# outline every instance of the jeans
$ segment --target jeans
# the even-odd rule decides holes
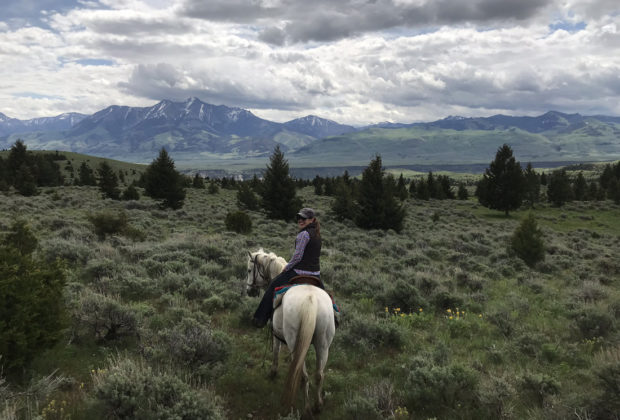
[[[293,269],[280,274],[271,282],[266,290],[262,299],[254,315],[254,319],[267,322],[266,321],[271,318],[273,311],[273,301],[275,288],[283,286],[290,282],[290,280],[298,275]],[[312,276],[315,277],[320,278],[320,276]]]

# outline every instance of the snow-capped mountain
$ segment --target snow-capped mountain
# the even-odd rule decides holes
[[[356,131],[356,128],[347,125],[343,125],[336,122],[318,117],[313,115],[310,115],[305,117],[292,120],[283,124],[288,129],[296,132],[303,133],[316,138],[321,138],[344,134]]]
[[[41,131],[64,130],[69,129],[74,126],[87,116],[86,115],[77,113],[66,113],[53,117],[36,118],[27,120],[21,120],[8,117],[0,112],[0,136],[8,135],[18,133],[23,133],[37,131]]]

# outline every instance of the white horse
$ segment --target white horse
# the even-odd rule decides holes
[[[316,411],[320,411],[323,404],[322,389],[324,378],[324,370],[328,358],[329,348],[335,334],[335,326],[333,304],[330,296],[322,289],[309,285],[297,285],[289,289],[282,299],[282,303],[274,311],[272,324],[273,332],[273,361],[271,369],[271,376],[276,377],[281,342],[284,341],[291,352],[292,358],[287,377],[283,399],[285,406],[292,409],[301,381],[304,386],[304,409],[306,414],[311,416],[311,405],[309,395],[309,383],[305,360],[310,344],[314,344],[316,355]],[[262,264],[262,259],[250,254],[254,266]],[[252,267],[248,275],[253,271],[260,273],[266,273],[265,267]],[[256,287],[254,283],[248,283],[248,291]],[[252,276],[253,280],[259,276]]]
[[[281,273],[287,263],[285,259],[276,255],[272,252],[268,253],[261,248],[255,252],[248,252],[246,289],[246,293],[250,296],[259,296],[261,287],[264,290],[274,278]]]

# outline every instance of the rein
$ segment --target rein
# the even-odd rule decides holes
[[[254,288],[258,288],[257,284],[258,274],[264,281],[265,279],[266,268],[262,267],[262,273],[261,270],[261,265],[257,263],[256,256],[255,258],[251,260],[253,264],[252,275],[252,282],[251,286]]]

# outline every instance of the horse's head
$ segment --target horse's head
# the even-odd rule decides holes
[[[259,259],[258,255],[260,251],[256,251],[258,252],[252,253],[248,252],[247,271],[246,288],[246,292],[248,296],[254,297],[260,295],[260,289],[264,286],[266,282],[264,268],[261,263]]]

